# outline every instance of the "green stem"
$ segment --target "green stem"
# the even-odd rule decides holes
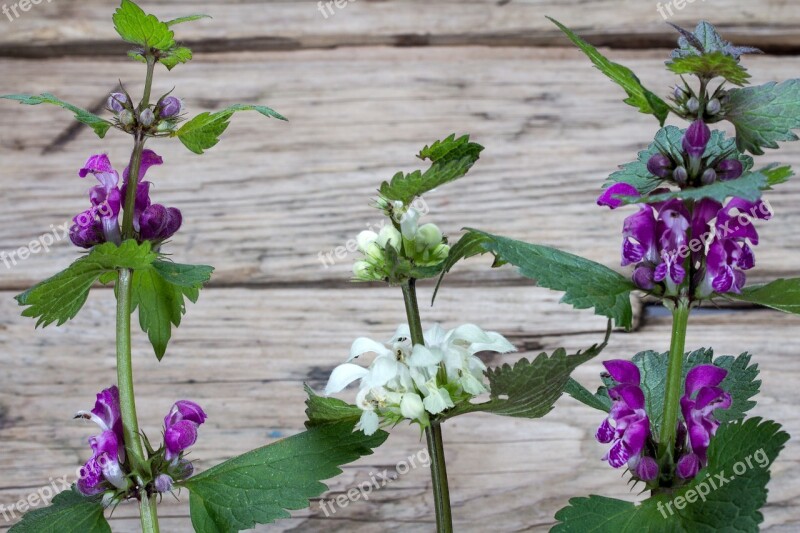
[[[154,70],[156,60],[154,56],[148,53],[146,56],[147,70],[146,79],[142,101],[140,102],[139,109],[141,111],[148,107],[151,93]]]
[[[452,533],[453,529],[452,522],[448,480],[447,475],[441,424],[437,419],[431,419],[431,425],[425,429],[427,445],[431,461],[431,474],[433,486],[437,528],[437,533]],[[416,280],[412,278],[402,285],[403,294],[412,343],[424,345],[424,338],[415,287]]]
[[[683,390],[683,363],[686,341],[686,335],[690,310],[690,305],[687,299],[681,297],[673,309],[673,323],[668,365],[664,405],[664,413],[660,433],[660,441],[661,456],[674,460],[673,456],[678,419],[679,405]]]
[[[128,181],[124,203],[124,212],[122,226],[122,237],[123,241],[134,237],[134,228],[133,224],[134,216],[136,193],[138,186],[138,181],[144,148],[145,139],[141,132],[137,132],[134,136],[134,147],[130,161]]]
[[[129,269],[119,270],[117,289],[117,378],[120,397],[120,405],[126,454],[132,467],[139,489],[141,522],[143,533],[155,533],[159,531],[155,499],[148,496],[145,486],[150,476],[140,435],[136,410],[131,351],[131,299],[133,271]]]

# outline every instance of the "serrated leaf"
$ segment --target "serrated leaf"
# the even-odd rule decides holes
[[[88,498],[78,493],[73,487],[56,495],[49,506],[31,511],[25,514],[20,522],[10,528],[9,533],[111,533],[111,529],[104,516],[104,509],[99,498]]]
[[[362,410],[356,406],[335,398],[319,396],[306,384],[304,387],[308,397],[306,401],[306,412],[307,420],[304,424],[308,430],[314,427],[335,423],[346,422],[356,425],[361,416]]]
[[[203,14],[197,14],[193,15],[179,17],[165,22],[166,25],[171,27],[178,24],[200,20],[206,18],[210,19],[214,18],[209,15]]]
[[[740,65],[737,59],[720,51],[708,54],[692,55],[675,58],[667,63],[668,69],[678,75],[691,74],[709,80],[720,76],[736,86],[744,86],[751,77],[745,68]]]
[[[787,279],[779,279],[769,283],[750,286],[743,289],[741,294],[730,293],[725,296],[730,299],[747,302],[766,307],[793,314],[800,314],[800,278],[791,278]]]
[[[196,116],[187,122],[174,133],[187,148],[194,153],[201,154],[207,149],[211,148],[219,142],[219,138],[230,124],[230,119],[235,112],[242,111],[255,110],[265,116],[285,121],[287,119],[275,111],[265,106],[242,104],[235,104],[221,111],[212,113],[204,112]]]
[[[451,418],[458,415],[474,412],[487,412],[499,415],[526,418],[541,418],[552,410],[555,403],[561,396],[573,370],[578,366],[598,355],[606,347],[611,331],[610,321],[603,343],[592,347],[585,351],[570,355],[561,347],[550,356],[543,352],[532,361],[521,359],[512,366],[507,364],[486,371],[490,392],[490,400],[482,403],[461,403],[444,413],[443,418]]]
[[[418,170],[408,174],[399,171],[390,181],[384,181],[379,188],[379,193],[382,198],[391,201],[400,201],[409,206],[415,198],[440,186],[456,180],[464,176],[478,160],[483,149],[481,145],[469,141],[469,136],[463,136],[456,140],[454,134],[444,140],[436,142],[422,149],[418,157],[422,159],[429,159],[433,162],[428,170],[424,172]]]
[[[786,182],[795,175],[794,172],[790,166],[786,165],[772,164],[757,171],[767,177],[767,185],[770,187],[781,184]]]
[[[122,0],[120,7],[116,10],[112,18],[116,30],[124,41],[141,46],[146,49],[167,51],[175,47],[174,33],[166,23],[162,22],[153,15],[147,14],[136,4],[130,0]]]
[[[37,319],[36,327],[45,327],[55,322],[59,326],[76,316],[85,303],[92,285],[104,274],[121,268],[148,269],[157,256],[152,252],[149,241],[141,245],[132,240],[127,240],[118,247],[112,243],[105,243],[96,247],[87,255],[75,261],[67,269],[40,283],[16,297],[19,304],[28,308],[21,312],[23,316]]]
[[[199,295],[199,291],[210,278],[214,268],[200,265],[185,265],[162,261],[154,261],[152,268],[134,271],[132,286],[132,310],[139,310],[139,322],[143,331],[147,333],[157,358],[161,360],[165,353],[171,336],[172,326],[178,327],[186,311],[185,298],[196,304]]]
[[[165,66],[168,70],[172,70],[176,65],[186,63],[192,59],[193,55],[191,50],[186,47],[175,47],[166,54],[159,58],[159,62]]]
[[[665,127],[658,131],[652,143],[644,150],[639,152],[637,160],[620,166],[620,170],[610,175],[603,188],[622,182],[629,184],[637,189],[642,196],[647,195],[660,186],[664,180],[651,174],[647,168],[647,163],[652,156],[662,151],[676,161],[683,161],[684,153],[681,143],[686,130],[671,125]],[[711,138],[702,157],[707,160],[716,160],[723,157],[737,159],[743,164],[743,172],[747,172],[752,168],[754,163],[753,158],[738,151],[736,147],[736,140],[725,136],[724,132],[713,129]]]
[[[671,110],[663,100],[643,86],[637,76],[628,68],[622,65],[612,62],[602,55],[598,50],[562,24],[551,17],[547,17],[579,48],[585,53],[596,67],[610,79],[622,87],[629,97],[624,102],[639,109],[642,113],[654,115],[662,126]]]
[[[232,533],[252,528],[257,524],[267,524],[290,516],[287,510],[298,510],[308,507],[309,500],[322,494],[328,488],[320,481],[332,478],[341,473],[340,466],[372,453],[373,449],[381,445],[389,435],[381,431],[366,437],[363,432],[354,432],[352,423],[345,422],[316,427],[227,461],[182,483],[189,490],[192,523],[197,533]]]
[[[724,117],[735,126],[738,146],[741,151],[748,151],[753,154],[760,155],[764,153],[763,148],[778,148],[778,141],[796,141],[799,137],[792,131],[800,128],[800,79],[792,79],[781,83],[771,82],[763,85],[730,90],[728,94],[727,111]]]
[[[601,387],[597,393],[592,393],[577,381],[572,378],[570,378],[565,388],[564,392],[575,399],[588,406],[601,411],[609,412],[612,404],[611,400],[606,391],[606,387]]]
[[[73,112],[76,120],[91,127],[98,136],[102,139],[113,124],[92,113],[84,109],[66,102],[48,93],[37,95],[13,94],[0,96],[0,98],[14,100],[18,101],[22,104],[31,105],[38,105],[44,103],[55,105]]]
[[[561,302],[569,304],[578,309],[594,308],[596,314],[613,319],[616,325],[631,329],[633,314],[630,300],[631,292],[637,289],[631,280],[605,266],[587,259],[550,247],[523,242],[475,230],[468,229],[468,233],[452,248],[445,264],[440,283],[447,272],[461,259],[484,253],[492,253],[498,261],[516,266],[520,274],[535,281],[538,286],[564,292]]]
[[[681,35],[678,41],[679,48],[674,50],[671,55],[672,58],[695,56],[720,52],[737,60],[742,54],[751,53],[761,53],[759,49],[752,47],[738,47],[733,45],[721,37],[714,26],[706,21],[699,21],[693,33],[669,22]]]
[[[754,418],[741,422],[723,424],[712,439],[708,452],[708,465],[687,485],[670,494],[659,494],[648,499],[638,505],[620,500],[598,496],[570,499],[569,506],[559,510],[555,517],[559,522],[551,531],[555,533],[582,533],[586,531],[612,531],[622,533],[637,533],[641,531],[680,533],[712,533],[719,531],[757,532],[764,517],[759,510],[766,502],[768,492],[766,486],[770,478],[769,466],[776,458],[790,437],[777,423],[759,418]],[[733,469],[736,464],[744,465],[744,471],[740,474]],[[681,509],[676,509],[677,498],[681,498]],[[718,476],[722,476],[727,482],[723,483]]]

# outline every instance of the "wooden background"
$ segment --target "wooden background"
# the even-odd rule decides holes
[[[215,18],[179,27],[177,34],[196,49],[196,60],[168,74],[158,69],[155,93],[176,89],[193,113],[242,101],[271,105],[292,122],[268,121],[254,114],[237,116],[221,144],[200,158],[173,141],[152,143],[167,164],[151,173],[157,201],[182,208],[186,224],[169,249],[179,261],[216,265],[214,283],[189,312],[164,361],[158,364],[138,331],[134,352],[140,420],[147,434],[158,435],[162,417],[176,398],[192,398],[211,414],[192,453],[200,469],[302,429],[304,380],[320,390],[332,368],[345,359],[356,336],[389,337],[404,315],[399,290],[351,285],[348,280],[353,254],[328,268],[318,259],[381,218],[368,204],[378,184],[396,171],[416,169],[415,152],[425,144],[453,132],[468,133],[488,148],[462,187],[446,187],[425,197],[434,220],[454,239],[464,225],[564,248],[616,267],[622,212],[610,213],[593,205],[603,178],[652,139],[657,123],[620,102],[624,95],[560,38],[544,15],[558,17],[637,72],[649,87],[663,93],[674,79],[661,66],[675,37],[650,0],[520,0],[354,1],[325,20],[313,1],[151,1],[144,8],[166,18],[201,11]],[[77,255],[75,247],[63,242],[8,269],[0,263],[0,504],[8,506],[78,467],[86,458],[90,426],[70,420],[75,410],[91,407],[94,393],[114,381],[113,301],[111,290],[94,291],[83,313],[67,326],[34,332],[32,320],[22,318],[11,296],[67,265]],[[593,493],[632,499],[618,473],[599,460],[605,449],[593,440],[599,414],[564,397],[553,414],[536,421],[472,415],[449,421],[445,428],[456,528],[460,531],[546,531],[570,496]],[[104,150],[122,168],[130,150],[129,139],[113,131],[102,144],[87,128],[75,126],[65,111],[0,102],[0,250],[14,251],[85,208],[87,183],[75,175],[88,155]],[[16,20],[0,19],[0,93],[49,91],[98,112],[118,79],[139,93],[144,69],[125,59],[109,21],[116,2],[58,0],[33,6]],[[605,320],[558,304],[558,295],[532,286],[509,269],[489,270],[485,257],[456,268],[433,309],[423,306],[423,320],[451,327],[466,321],[503,332],[520,348],[520,354],[492,358],[493,365],[558,347],[585,348],[601,339]],[[764,381],[756,413],[779,420],[791,434],[800,435],[798,319],[765,310],[718,308],[697,313],[689,331],[689,347],[714,346],[719,354],[754,353]],[[762,46],[769,54],[745,59],[756,82],[797,77],[800,64],[800,11],[792,0],[696,0],[669,19],[685,26],[707,17],[736,43]],[[432,531],[433,521],[429,473],[421,467],[327,519],[318,504],[259,531]],[[753,280],[797,275],[800,252],[800,182],[794,180],[769,197],[778,216],[758,229],[763,236]],[[800,447],[792,440],[774,466],[764,525],[765,531],[790,532],[800,529]],[[386,445],[330,482],[331,498],[418,452],[424,446],[415,428],[399,427]],[[602,358],[629,357],[641,349],[667,349],[670,323],[660,309],[639,306],[634,333],[616,333]],[[161,512],[163,532],[189,532],[188,505],[167,498]],[[110,518],[115,532],[137,531],[136,508],[123,505]],[[761,159],[800,165],[800,144]],[[599,360],[580,368],[575,376],[590,387],[598,384]],[[0,531],[10,526],[0,515]]]

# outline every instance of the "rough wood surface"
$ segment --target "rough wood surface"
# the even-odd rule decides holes
[[[458,193],[448,186],[425,197],[433,219],[454,238],[467,225],[574,251],[614,267],[618,266],[618,237],[624,212],[609,213],[592,205],[604,177],[653,138],[655,121],[624,106],[621,93],[574,50],[564,49],[544,14],[561,19],[598,44],[613,46],[609,56],[633,68],[649,88],[663,93],[673,79],[661,66],[672,35],[653,3],[634,0],[355,1],[326,21],[313,1],[282,2],[146,1],[148,10],[166,16],[205,11],[215,18],[179,27],[177,32],[199,52],[194,63],[156,76],[156,94],[177,87],[192,113],[245,101],[270,105],[290,118],[287,124],[244,114],[237,116],[219,146],[198,158],[176,142],[152,144],[167,163],[152,173],[157,201],[182,208],[186,227],[168,247],[177,260],[216,265],[215,281],[189,313],[163,362],[158,364],[138,331],[134,354],[140,417],[147,434],[158,435],[162,417],[176,397],[192,398],[207,406],[211,416],[193,453],[200,469],[303,429],[303,381],[319,390],[356,336],[388,337],[404,316],[398,291],[348,284],[353,253],[326,269],[320,258],[381,217],[367,205],[380,181],[415,166],[414,154],[427,142],[452,132],[467,132],[488,148]],[[89,427],[71,420],[115,376],[111,324],[114,312],[111,290],[96,291],[77,320],[62,328],[33,332],[33,322],[20,316],[12,295],[63,267],[76,257],[76,249],[64,242],[8,268],[0,261],[0,503],[9,506],[60,476],[71,476],[86,457]],[[605,448],[594,441],[597,413],[564,397],[554,413],[537,422],[472,414],[446,423],[445,434],[457,531],[546,531],[570,496],[593,493],[634,499],[616,473],[599,460]],[[89,155],[103,149],[121,166],[129,150],[128,139],[113,132],[103,144],[87,129],[74,127],[66,111],[0,101],[0,251],[13,252],[85,208],[88,184],[75,174]],[[36,5],[13,22],[0,18],[0,93],[49,91],[97,112],[118,78],[138,92],[142,67],[113,57],[123,50],[108,22],[111,2],[62,0]],[[557,304],[559,295],[532,287],[509,268],[489,271],[487,258],[457,267],[433,309],[423,306],[424,321],[449,326],[471,321],[509,336],[521,353],[492,358],[493,365],[557,348],[583,349],[602,339],[603,319]],[[689,332],[689,347],[713,346],[719,355],[751,351],[762,370],[763,390],[755,413],[779,420],[791,434],[800,435],[800,363],[795,352],[798,319],[771,312],[739,308],[698,312]],[[800,12],[791,1],[696,0],[669,20],[687,26],[704,17],[716,22],[732,40],[789,56],[747,57],[755,83],[797,76],[800,47]],[[318,504],[260,531],[432,531],[434,522],[428,471],[420,467],[328,518]],[[800,253],[800,183],[794,180],[769,197],[777,218],[759,226],[762,242],[752,280],[797,275]],[[792,440],[774,467],[763,530],[786,533],[800,530],[800,448]],[[615,334],[605,354],[576,371],[578,380],[595,387],[602,358],[629,357],[641,349],[667,349],[670,325],[661,312],[637,305],[636,332]],[[420,451],[424,446],[414,428],[398,427],[387,444],[330,482],[332,498]],[[164,499],[162,531],[190,532],[187,504]],[[136,509],[123,505],[110,518],[114,532],[137,532]],[[800,165],[800,144],[761,159]],[[0,514],[0,532],[9,527]]]
[[[786,53],[799,50],[800,13],[791,2],[784,0],[763,0],[753,3],[736,0],[686,0],[684,9],[658,11],[657,3],[634,0],[439,0],[432,2],[421,0],[350,0],[324,16],[317,0],[216,2],[202,1],[163,0],[146,3],[146,10],[167,19],[189,12],[210,14],[214,19],[179,26],[176,35],[200,51],[241,50],[290,50],[344,46],[437,46],[441,45],[548,46],[565,42],[545,16],[554,17],[580,31],[594,43],[625,48],[665,47],[674,45],[675,33],[665,21],[692,27],[700,19],[713,20],[729,37],[774,52]],[[77,2],[41,3],[8,24],[11,29],[0,36],[0,55],[44,57],[63,54],[94,55],[114,55],[125,50],[108,22],[112,8],[104,0],[84,0]]]

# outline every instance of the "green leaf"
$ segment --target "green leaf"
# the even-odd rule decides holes
[[[690,55],[673,59],[667,63],[668,69],[679,75],[692,74],[708,80],[718,77],[722,77],[732,84],[743,87],[751,77],[745,68],[740,65],[737,59],[720,51],[708,54],[696,55]]]
[[[728,94],[729,99],[726,105],[727,112],[724,117],[735,126],[739,149],[757,155],[764,154],[763,148],[778,148],[779,141],[796,141],[799,137],[792,131],[800,128],[800,79],[791,79],[781,83],[771,82],[764,85],[730,90]]]
[[[678,41],[679,48],[672,52],[671,57],[676,58],[695,56],[700,56],[706,54],[714,54],[719,52],[736,60],[743,54],[750,53],[760,53],[761,51],[756,48],[750,47],[738,47],[733,45],[721,37],[714,26],[706,21],[701,21],[697,25],[693,33],[676,25],[670,23],[681,35]]]
[[[795,175],[791,167],[787,165],[772,164],[757,171],[767,177],[767,185],[770,187],[781,184],[786,182]]]
[[[19,304],[28,307],[21,314],[26,317],[37,318],[37,326],[45,327],[55,322],[59,326],[76,316],[85,303],[92,285],[103,275],[121,268],[148,269],[156,257],[147,241],[141,245],[132,240],[127,240],[119,247],[112,243],[107,243],[97,246],[87,255],[77,260],[65,270],[42,282],[16,297]]]
[[[572,378],[570,378],[565,388],[565,393],[571,396],[575,399],[588,406],[601,411],[609,412],[611,407],[611,400],[608,395],[606,387],[601,387],[597,393],[593,394],[581,384]]]
[[[463,136],[455,140],[454,134],[446,139],[435,143],[422,149],[418,157],[423,160],[428,159],[432,161],[431,167],[425,172],[418,170],[408,174],[401,172],[397,173],[390,181],[384,181],[379,188],[379,192],[382,198],[391,201],[400,201],[408,206],[417,197],[444,184],[454,181],[464,176],[478,160],[483,149],[480,144],[469,142],[469,136]]]
[[[32,105],[38,105],[44,103],[55,105],[73,112],[76,120],[91,127],[98,136],[102,139],[113,124],[86,110],[68,103],[48,93],[37,95],[13,94],[0,96],[1,98],[19,101],[21,104]]]
[[[308,385],[303,386],[309,398],[306,401],[306,414],[308,419],[305,424],[307,429],[323,425],[342,422],[348,422],[355,426],[361,416],[362,410],[356,406],[347,403],[339,399],[320,396],[315,393]]]
[[[214,18],[209,15],[203,14],[197,14],[193,15],[179,17],[165,22],[166,25],[171,27],[178,24],[200,20],[206,18],[210,18],[208,19]]]
[[[682,189],[639,198],[625,197],[622,202],[633,204],[662,202],[676,198],[684,200],[700,200],[704,198],[710,198],[722,203],[729,197],[738,197],[751,202],[757,201],[761,196],[763,190],[769,187],[768,177],[758,172],[749,172],[736,179],[725,181],[716,181],[712,184],[699,187]]]
[[[610,320],[603,344],[595,345],[585,351],[570,355],[561,347],[550,356],[543,352],[532,361],[523,358],[512,366],[508,364],[485,371],[489,381],[490,400],[483,403],[461,403],[444,413],[443,418],[451,418],[458,415],[474,412],[487,412],[499,415],[523,418],[541,418],[552,410],[555,403],[561,396],[573,370],[578,366],[598,355],[606,347],[611,331]]]
[[[716,410],[715,415],[720,421],[730,421],[742,419],[748,411],[754,407],[755,403],[752,399],[759,391],[761,381],[757,379],[759,372],[757,364],[751,364],[751,355],[745,352],[736,357],[730,356],[713,357],[713,349],[700,349],[685,354],[682,369],[682,382],[689,371],[697,366],[711,364],[728,370],[728,374],[720,386],[732,395],[732,405],[728,410]],[[651,422],[653,434],[658,434],[663,416],[665,391],[668,362],[668,353],[659,353],[651,351],[645,351],[636,354],[631,361],[639,368],[641,377],[641,388],[645,396],[647,412]],[[594,395],[577,389],[580,385],[572,386],[568,392],[576,399],[589,406],[606,412],[611,400],[607,390],[617,384],[608,374],[603,374],[604,386]]]
[[[195,304],[199,296],[199,291],[210,278],[213,268],[208,266],[196,265],[184,265],[159,260],[154,262],[151,268],[134,271],[132,286],[132,310],[139,309],[139,322],[143,331],[147,333],[157,358],[161,360],[165,354],[171,335],[172,326],[178,327],[186,310],[185,297]]]
[[[788,279],[779,279],[767,284],[755,285],[744,288],[741,294],[728,293],[726,297],[733,300],[748,302],[792,314],[800,314],[800,278],[790,278]]]
[[[647,195],[660,186],[664,180],[653,175],[647,170],[647,163],[652,156],[662,151],[676,161],[682,161],[684,157],[682,142],[685,130],[670,125],[658,131],[653,141],[647,148],[639,153],[636,161],[622,165],[620,170],[615,172],[609,176],[604,188],[620,182],[629,184],[636,188],[642,196]],[[703,155],[704,159],[714,161],[721,158],[736,158],[743,164],[743,172],[747,172],[752,168],[754,163],[753,158],[738,151],[736,147],[736,140],[725,136],[724,131],[714,130]]]
[[[265,116],[285,121],[287,119],[272,109],[264,106],[241,104],[235,104],[221,111],[212,113],[204,112],[196,116],[187,122],[173,134],[191,151],[197,154],[202,154],[205,150],[213,147],[219,142],[219,138],[229,125],[232,115],[238,111],[255,110]]]
[[[175,46],[174,33],[166,23],[162,22],[153,15],[147,14],[136,4],[130,0],[122,0],[121,4],[112,17],[116,31],[127,42],[141,46],[146,49],[162,51],[168,51]]]
[[[579,309],[594,308],[596,314],[613,319],[616,325],[631,329],[633,316],[630,298],[631,292],[637,288],[631,280],[605,266],[587,259],[550,247],[528,243],[469,229],[467,233],[451,248],[439,284],[447,272],[461,259],[488,252],[495,256],[496,262],[509,263],[517,267],[521,275],[536,281],[536,285],[565,293],[561,301]]]
[[[620,500],[598,496],[571,499],[569,506],[560,510],[555,517],[559,522],[551,531],[555,533],[582,533],[586,531],[613,531],[621,533],[637,533],[641,531],[681,533],[712,533],[719,531],[757,532],[764,517],[759,510],[766,502],[768,492],[766,486],[770,478],[769,466],[776,458],[790,437],[777,423],[756,418],[723,425],[712,439],[708,452],[709,464],[687,485],[670,494],[661,494],[650,498],[638,505]]]
[[[619,64],[612,62],[598,52],[596,48],[591,45],[565,26],[551,17],[546,17],[559,27],[573,43],[585,53],[596,67],[605,75],[624,89],[628,96],[625,103],[637,108],[643,113],[654,115],[662,126],[671,110],[663,100],[643,86],[637,76],[628,68]]]
[[[381,445],[389,435],[382,431],[370,436],[353,431],[353,424],[345,422],[316,427],[225,462],[182,483],[190,492],[190,509],[193,527],[197,533],[232,533],[252,528],[257,524],[267,524],[291,516],[286,510],[298,510],[308,507],[310,499],[317,497],[327,490],[327,486],[319,481],[331,478],[341,473],[340,466],[372,453],[373,449]]]
[[[186,47],[176,47],[171,50],[165,55],[159,58],[159,62],[163,64],[168,70],[172,70],[176,65],[186,63],[192,59],[193,55],[191,50]]]
[[[73,487],[56,495],[49,506],[28,512],[19,523],[11,527],[8,533],[111,533],[111,529],[104,516],[104,509],[99,498],[88,498],[78,493]]]

